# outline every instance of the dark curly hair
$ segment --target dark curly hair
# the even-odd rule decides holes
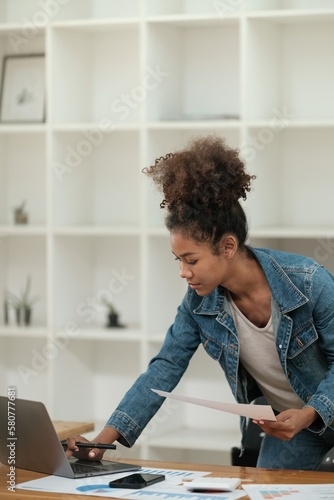
[[[245,200],[250,189],[251,180],[256,177],[246,173],[244,164],[238,156],[238,151],[227,146],[223,138],[214,136],[207,136],[193,139],[186,148],[173,154],[171,153],[155,160],[155,164],[142,171],[151,177],[159,189],[163,192],[164,198],[160,206],[167,209],[165,220],[168,231],[177,230],[199,242],[209,242],[216,254],[222,236],[227,233],[233,233],[239,241],[239,247],[244,246],[247,236],[247,223],[246,216],[238,200],[241,198]]]

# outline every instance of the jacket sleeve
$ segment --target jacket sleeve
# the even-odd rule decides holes
[[[316,432],[323,432],[329,426],[333,426],[334,412],[334,314],[334,278],[324,267],[319,267],[313,276],[311,292],[310,296],[314,306],[313,313],[313,320],[318,335],[319,349],[325,354],[327,369],[325,375],[319,384],[316,391],[308,401],[307,406],[313,407],[321,417],[322,422],[318,420],[309,428]]]

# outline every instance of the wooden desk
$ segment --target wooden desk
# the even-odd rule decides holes
[[[295,484],[325,484],[334,483],[334,475],[330,472],[318,472],[277,470],[227,466],[207,465],[170,462],[142,461],[138,460],[134,461],[122,459],[123,462],[137,463],[146,467],[159,468],[189,470],[199,470],[211,472],[214,475],[218,475],[226,477],[239,477],[245,479],[253,479],[255,483],[275,483],[282,484],[286,483]],[[0,464],[0,497],[4,500],[31,500],[35,499],[40,500],[75,500],[82,499],[83,495],[78,495],[40,492],[34,491],[25,491],[17,488],[14,495],[12,491],[7,491],[6,486],[8,467]],[[17,484],[27,481],[44,477],[44,475],[20,469],[16,469],[16,480]],[[100,497],[84,495],[84,498],[95,500]],[[246,494],[245,499],[249,498]]]
[[[90,422],[79,422],[57,421],[53,421],[53,424],[56,430],[58,436],[60,440],[66,439],[70,435],[78,435],[93,431],[95,427],[94,423]]]

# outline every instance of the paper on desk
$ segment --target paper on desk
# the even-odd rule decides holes
[[[215,499],[224,500],[237,500],[245,496],[245,492],[239,489],[232,492],[211,494],[205,493],[196,494],[188,491],[184,485],[184,479],[190,480],[208,475],[210,472],[172,469],[158,469],[144,468],[139,472],[144,473],[157,473],[164,474],[166,478],[165,480],[141,490],[119,489],[120,488],[112,489],[109,486],[109,481],[123,477],[128,474],[122,473],[95,477],[76,479],[69,479],[56,476],[48,476],[17,485],[16,488],[25,490],[41,492],[63,493],[68,495],[72,494],[84,496],[94,496],[108,498],[127,500],[140,500],[149,498],[152,500],[166,499],[173,500],[181,499],[186,500],[211,500]],[[34,496],[38,497],[38,493]]]
[[[241,404],[237,403],[233,403],[219,402],[197,398],[178,395],[167,392],[154,389],[150,389],[154,392],[161,396],[194,404],[223,411],[234,414],[258,420],[262,420],[277,421],[276,417],[270,405]]]

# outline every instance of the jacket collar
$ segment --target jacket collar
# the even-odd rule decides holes
[[[303,305],[309,300],[296,286],[291,280],[286,272],[283,268],[273,257],[270,253],[271,250],[251,248],[247,247],[251,251],[259,263],[266,277],[274,299],[277,303],[282,313],[286,313]]]

